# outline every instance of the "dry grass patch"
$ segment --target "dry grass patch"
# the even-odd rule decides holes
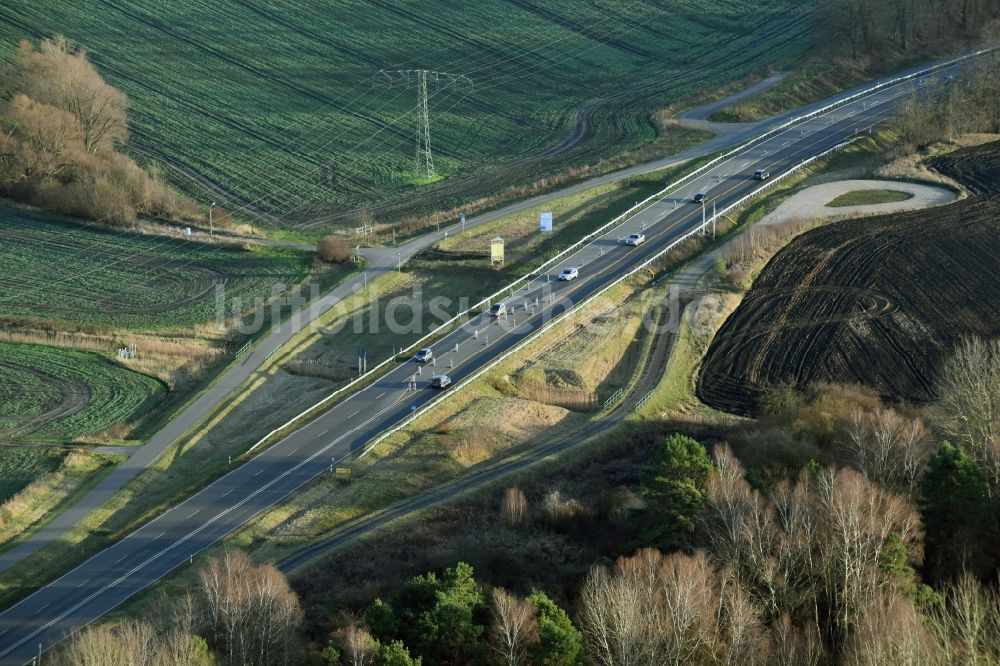
[[[129,369],[158,378],[173,388],[190,386],[207,371],[226,358],[226,350],[200,338],[178,338],[139,334],[106,334],[79,332],[50,331],[26,328],[0,329],[0,341],[23,344],[37,344],[54,347],[84,351],[93,351],[105,354]],[[134,344],[138,352],[137,358],[123,359],[117,358],[117,349]]]
[[[74,450],[67,455],[58,468],[41,476],[0,506],[0,544],[7,544],[16,539],[25,537],[47,517],[58,506],[76,494],[93,480],[96,474],[115,463],[119,457],[92,453],[82,450]]]

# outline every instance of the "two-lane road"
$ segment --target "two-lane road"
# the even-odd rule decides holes
[[[584,300],[702,223],[703,207],[689,202],[694,193],[706,192],[708,213],[713,203],[722,208],[763,186],[752,174],[763,167],[776,176],[887,118],[901,98],[918,84],[906,83],[884,90],[786,130],[721,163],[572,254],[546,274],[538,276],[505,301],[512,314],[496,322],[485,315],[474,318],[432,345],[438,363],[416,375],[416,391],[410,388],[418,365],[414,362],[401,363],[371,385],[344,400],[318,418],[71,571],[0,614],[0,664],[24,664],[77,629],[98,618],[177,567],[320,474],[329,473],[334,465],[440,394],[428,386],[433,373],[446,372],[458,384],[535,332],[556,314]],[[580,278],[567,282],[555,281],[556,274],[567,265],[580,268]],[[637,247],[627,247],[618,240],[641,229],[647,240]]]

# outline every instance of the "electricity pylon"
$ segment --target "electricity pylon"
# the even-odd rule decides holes
[[[406,86],[415,83],[418,93],[416,112],[417,119],[416,132],[416,148],[415,173],[431,178],[435,175],[431,145],[430,122],[428,100],[428,80],[432,81],[436,85],[440,84],[442,80],[448,85],[463,83],[472,86],[472,80],[462,74],[453,74],[423,69],[409,70],[383,70],[379,72],[387,77],[391,86],[398,79],[403,81]]]

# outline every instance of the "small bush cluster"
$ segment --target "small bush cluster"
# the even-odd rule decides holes
[[[317,245],[316,253],[318,258],[322,261],[329,263],[344,263],[350,260],[352,256],[352,251],[350,245],[342,238],[337,236],[329,235],[321,238]]]

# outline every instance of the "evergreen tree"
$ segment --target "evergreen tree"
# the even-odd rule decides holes
[[[375,637],[384,645],[398,641],[420,656],[434,663],[464,662],[473,659],[483,651],[480,641],[489,623],[489,612],[481,586],[475,581],[472,566],[461,562],[453,568],[446,569],[440,578],[434,573],[418,576],[404,584],[391,595],[389,601],[376,600],[366,613],[366,623]]]
[[[984,545],[993,534],[996,522],[986,476],[974,460],[961,448],[945,442],[930,460],[921,487],[920,508],[925,529],[925,560],[927,567],[935,578],[953,577],[966,568],[980,576],[996,566],[995,557],[986,552]]]
[[[706,482],[713,468],[711,461],[704,447],[694,439],[675,433],[666,439],[654,454],[653,468],[644,481],[644,495],[647,501],[647,511],[646,542],[662,547],[676,548],[684,545],[689,536],[695,531],[700,513],[707,500]]]
[[[533,590],[528,599],[536,615],[538,634],[538,643],[531,648],[531,661],[539,666],[572,666],[577,663],[582,649],[582,635],[573,624],[567,613],[557,605],[543,591]]]
[[[380,646],[379,659],[380,666],[421,666],[422,661],[420,657],[414,658],[411,656],[409,651],[401,641],[396,640],[389,643],[384,643]]]

